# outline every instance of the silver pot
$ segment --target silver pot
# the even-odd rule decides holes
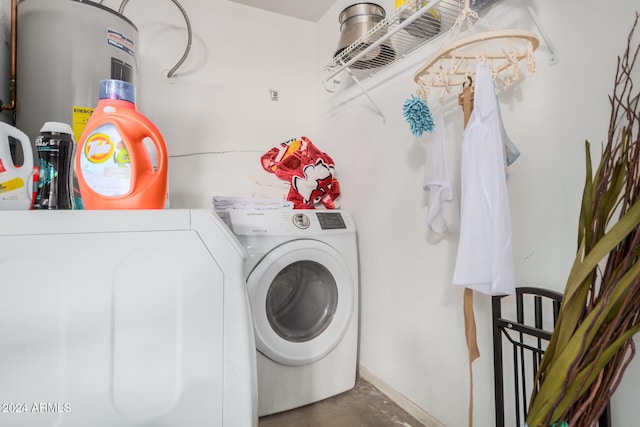
[[[375,25],[384,20],[386,15],[384,9],[379,5],[372,3],[358,3],[345,8],[339,15],[340,28],[341,34],[337,50],[334,54],[334,58],[343,53],[347,48],[369,32]],[[376,68],[387,64],[395,59],[395,51],[391,45],[390,40],[386,40],[350,66],[353,68],[362,69]],[[387,33],[387,27],[382,27],[357,45],[351,50],[343,55],[341,59],[346,63]]]

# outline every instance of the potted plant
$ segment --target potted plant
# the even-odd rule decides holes
[[[590,143],[586,141],[586,176],[579,222],[578,251],[566,284],[563,301],[555,329],[536,376],[536,385],[527,415],[528,427],[561,425],[588,426],[595,424],[619,384],[627,366],[635,354],[634,334],[640,330],[640,123],[639,103],[640,94],[633,84],[632,73],[639,57],[640,43],[634,46],[634,35],[640,16],[637,12],[629,35],[625,52],[618,60],[613,92],[610,97],[611,111],[608,137],[603,147],[599,164],[594,174],[592,164]]]

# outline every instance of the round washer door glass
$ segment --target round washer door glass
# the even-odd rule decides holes
[[[283,339],[294,342],[305,342],[318,336],[327,328],[336,312],[338,297],[338,290],[334,277],[328,269],[318,262],[307,260],[293,262],[284,268],[277,274],[268,290],[266,300],[266,315],[272,329]]]
[[[276,247],[259,262],[246,280],[253,313],[257,349],[271,359],[280,363],[293,366],[311,363],[325,356],[340,342],[350,323],[354,307],[355,289],[351,274],[342,256],[329,245],[315,240],[295,240]]]

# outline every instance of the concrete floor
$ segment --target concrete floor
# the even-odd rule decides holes
[[[316,403],[288,411],[260,418],[258,427],[384,427],[391,426],[414,427],[423,427],[423,425],[393,402],[387,396],[361,377],[359,377],[355,386],[352,390]]]

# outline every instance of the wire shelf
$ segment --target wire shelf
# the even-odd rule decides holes
[[[323,84],[328,91],[335,91],[335,77],[347,68],[352,77],[359,80],[370,78],[399,60],[407,56],[412,52],[450,29],[464,6],[464,1],[460,0],[411,0],[406,2],[372,28],[364,35],[339,53],[333,59],[323,70]],[[471,0],[471,8],[479,12],[499,0]]]

